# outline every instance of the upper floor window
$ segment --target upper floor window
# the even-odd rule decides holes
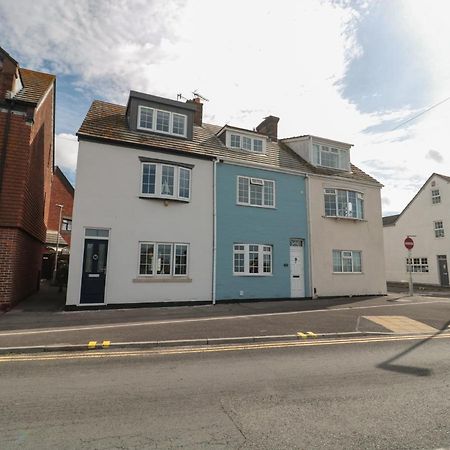
[[[327,188],[324,190],[325,212],[325,216],[338,217],[343,217],[360,219],[364,219],[364,197],[362,193],[351,191],[336,189],[331,189]]]
[[[63,218],[61,224],[61,230],[64,231],[71,231],[72,229],[72,219],[67,218]]]
[[[313,144],[313,164],[330,168],[345,170],[349,170],[349,152],[348,150],[331,147],[325,145]]]
[[[231,132],[228,132],[228,146],[234,149],[238,149],[258,153],[265,153],[265,141],[261,138],[239,134]]]
[[[191,169],[168,164],[144,162],[142,163],[141,180],[141,190],[140,194],[147,197],[170,198],[186,201],[190,201],[191,181]]]
[[[409,272],[425,272],[425,273],[429,272],[428,259],[429,258],[424,257],[421,257],[417,258],[406,258],[406,271]]]
[[[233,275],[252,275],[257,276],[272,275],[272,245],[245,244],[235,244],[233,247]]]
[[[434,223],[434,227],[435,237],[438,238],[443,237],[445,236],[443,224],[443,221],[435,221]]]
[[[140,105],[138,108],[138,123],[137,128],[139,129],[155,131],[157,132],[179,136],[186,137],[187,123],[187,116],[173,112],[160,110]]]
[[[333,250],[333,272],[340,273],[362,273],[361,256],[361,251],[339,250]]]
[[[435,189],[431,191],[432,197],[432,204],[436,204],[441,203],[441,200],[440,193],[439,189]]]
[[[266,207],[275,207],[275,181],[256,178],[252,178],[244,176],[237,176],[238,182],[237,204],[244,205]]]

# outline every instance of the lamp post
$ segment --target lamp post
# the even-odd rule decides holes
[[[62,212],[64,205],[60,204],[56,204],[57,207],[60,208],[58,226],[57,235],[56,248],[55,261],[53,275],[52,279],[54,284],[56,282],[57,266],[58,262],[59,244],[59,237],[60,233],[62,216]]]

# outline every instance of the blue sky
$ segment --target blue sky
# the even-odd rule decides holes
[[[75,176],[77,144],[75,134],[94,98],[125,104],[130,88],[175,99],[178,92],[189,98],[196,89],[209,99],[204,108],[205,120],[219,124],[230,123],[245,127],[254,127],[268,114],[280,116],[279,132],[282,137],[303,134],[313,134],[354,144],[352,155],[353,162],[383,183],[382,199],[384,214],[399,212],[433,171],[450,175],[445,149],[450,136],[447,123],[450,112],[450,102],[446,102],[418,118],[396,129],[400,124],[450,95],[450,34],[446,19],[450,6],[445,0],[430,2],[420,0],[338,1],[301,0],[274,3],[267,0],[242,2],[231,0],[218,12],[216,3],[205,0],[56,1],[0,0],[0,44],[24,67],[51,72],[57,74],[57,162],[74,182]]]

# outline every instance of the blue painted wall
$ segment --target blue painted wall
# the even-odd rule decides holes
[[[227,299],[290,298],[289,238],[301,238],[305,240],[304,254],[305,280],[305,295],[310,297],[309,276],[309,262],[307,232],[306,189],[304,177],[258,169],[219,163],[217,167],[217,236],[216,297],[218,301]],[[235,243],[272,245],[272,276],[233,276],[233,247]],[[237,179],[238,175],[275,180],[275,209],[237,205]],[[244,295],[240,295],[240,291],[244,291]]]

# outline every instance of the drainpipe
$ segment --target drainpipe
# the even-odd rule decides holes
[[[12,109],[14,105],[13,100],[9,105],[8,110],[8,114],[5,125],[4,130],[3,142],[0,157],[0,198],[1,195],[3,184],[4,173],[6,161],[7,152],[8,148],[8,141],[10,125],[12,113]]]
[[[307,222],[308,253],[309,267],[309,286],[310,290],[311,298],[316,298],[314,291],[313,282],[313,260],[312,253],[311,230],[311,224],[310,217],[311,219],[310,208],[310,191],[309,186],[310,178],[306,173],[304,176],[305,180],[305,191]]]
[[[215,305],[216,303],[216,258],[217,236],[217,203],[216,188],[217,168],[217,164],[219,161],[218,157],[213,160],[213,250],[212,273],[212,304]]]

